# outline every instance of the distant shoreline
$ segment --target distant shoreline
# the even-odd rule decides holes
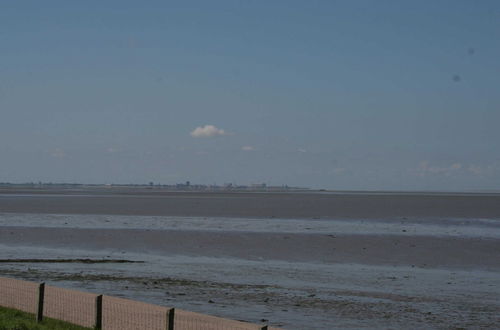
[[[254,188],[250,187],[240,188],[235,187],[229,188],[219,186],[202,189],[198,189],[196,185],[190,186],[189,188],[177,187],[170,185],[135,185],[119,184],[115,185],[97,184],[45,184],[41,185],[35,184],[12,184],[0,183],[0,194],[9,194],[13,193],[28,194],[84,194],[88,193],[99,194],[147,194],[196,193],[216,194],[233,193],[259,193],[263,194],[270,193],[294,193],[352,195],[443,195],[447,196],[464,195],[500,195],[500,190],[476,190],[454,191],[387,190],[346,190],[318,189],[294,187],[271,186],[264,188]]]

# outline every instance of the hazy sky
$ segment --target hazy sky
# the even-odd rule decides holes
[[[469,190],[474,189],[500,189],[500,1],[192,1],[63,1],[0,1],[0,181],[16,182],[39,181],[97,183],[156,183],[171,184],[176,182],[249,184],[258,182],[336,189]]]

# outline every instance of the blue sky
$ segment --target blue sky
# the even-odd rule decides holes
[[[500,189],[500,5],[499,1],[469,1],[105,1],[2,1],[0,7],[0,181],[20,182],[35,181],[105,183],[142,183],[152,181],[166,184],[187,181],[206,184],[231,182],[239,184],[262,182],[333,189],[406,190],[467,190]],[[190,134],[196,129],[209,134]],[[204,132],[207,124],[215,127]]]

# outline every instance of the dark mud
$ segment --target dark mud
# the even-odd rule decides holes
[[[82,263],[87,264],[110,263],[144,263],[144,261],[140,261],[121,259],[87,259],[89,258],[81,259],[33,259],[26,258],[22,259],[0,259],[0,263]]]
[[[500,218],[500,194],[437,194],[421,193],[409,194],[387,193],[276,193],[162,192],[151,193],[134,190],[111,193],[90,190],[70,193],[55,191],[27,191],[3,190],[0,194],[0,212],[31,213],[145,215],[206,217],[283,218],[341,218],[345,219],[356,218],[390,218],[410,216],[421,217]]]

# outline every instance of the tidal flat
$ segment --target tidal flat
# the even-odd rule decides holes
[[[0,275],[48,283],[76,289],[102,293],[236,319],[293,329],[375,328],[495,328],[500,322],[500,195],[428,195],[284,194],[130,194],[35,194],[31,193],[0,193],[0,260]],[[133,261],[138,263],[115,262],[119,260]]]

